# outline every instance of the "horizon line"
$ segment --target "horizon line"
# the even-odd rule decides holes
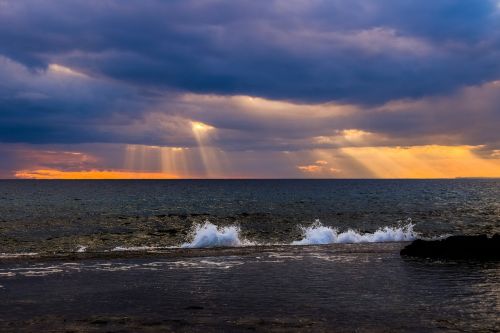
[[[465,180],[472,179],[500,179],[500,176],[488,177],[476,177],[473,176],[469,177],[443,177],[421,178],[416,177],[414,178],[345,178],[277,178],[273,177],[267,178],[227,178],[70,178],[72,179],[64,178],[39,179],[35,178],[0,178],[0,181],[73,181],[174,181],[197,180],[456,180],[461,179]]]

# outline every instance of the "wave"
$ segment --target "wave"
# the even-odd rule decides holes
[[[289,244],[290,245],[313,245],[341,243],[364,243],[412,241],[418,237],[413,229],[414,225],[410,220],[404,225],[396,227],[384,227],[379,229],[373,233],[363,233],[350,229],[344,232],[340,232],[335,228],[323,226],[318,219],[312,226],[302,228],[303,232],[303,239]],[[203,224],[196,225],[192,231],[192,241],[182,245],[181,248],[200,248],[223,247],[233,247],[259,245],[261,244],[242,239],[240,235],[240,228],[236,226],[219,227],[207,221]]]
[[[373,233],[363,233],[350,229],[344,232],[340,232],[335,228],[323,226],[318,219],[312,226],[303,229],[303,233],[304,235],[302,240],[292,242],[292,245],[304,245],[344,243],[364,243],[387,242],[393,242],[412,241],[418,237],[413,229],[415,225],[409,221],[404,225],[396,227],[387,227],[380,228]]]
[[[241,239],[240,238],[240,228],[236,226],[219,227],[207,221],[203,224],[196,225],[192,232],[192,241],[188,243],[185,243],[180,247],[185,248],[199,248],[222,247],[235,247],[255,244]]]
[[[88,247],[87,246],[79,245],[76,250],[77,253],[82,253],[86,252]]]
[[[395,227],[386,226],[379,229],[372,233],[361,233],[355,230],[349,229],[343,232],[339,232],[338,229],[322,225],[320,221],[316,220],[310,227],[302,227],[303,235],[301,240],[294,241],[290,243],[261,243],[250,241],[241,237],[241,231],[239,226],[235,225],[219,227],[207,221],[202,224],[195,225],[191,232],[191,241],[178,246],[162,246],[154,245],[132,246],[118,246],[103,252],[127,252],[158,251],[170,249],[189,248],[239,247],[248,246],[270,246],[275,245],[279,246],[292,245],[314,245],[344,243],[365,243],[388,242],[398,242],[411,241],[417,239],[417,234],[414,230],[414,225],[409,219],[406,224]],[[40,255],[37,253],[24,253],[0,253],[0,259],[16,258],[34,256]],[[74,251],[77,253],[84,253],[88,251],[88,246],[78,245]]]

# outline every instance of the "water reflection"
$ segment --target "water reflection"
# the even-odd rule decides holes
[[[215,331],[222,329],[237,330],[262,325],[261,330],[283,329],[288,330],[350,330],[354,328],[373,331],[402,330],[426,331],[438,329],[451,330],[494,330],[498,327],[500,272],[500,263],[460,263],[402,259],[395,244],[364,244],[343,246],[279,247],[266,251],[248,250],[242,254],[231,254],[161,259],[86,260],[73,262],[0,263],[0,294],[3,301],[0,305],[3,323],[22,323],[31,317],[44,318],[56,312],[62,318],[87,318],[95,315],[152,317],[164,320],[183,320],[189,325],[207,325]]]

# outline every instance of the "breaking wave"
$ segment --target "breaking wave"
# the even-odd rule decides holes
[[[312,226],[302,228],[303,230],[303,240],[295,241],[289,245],[313,245],[341,243],[365,243],[413,241],[417,236],[413,229],[414,225],[410,220],[404,225],[396,227],[384,227],[379,229],[373,233],[363,233],[350,229],[344,232],[340,232],[335,228],[323,226],[318,219]],[[236,226],[219,227],[207,221],[203,224],[196,225],[192,231],[192,241],[182,245],[181,248],[200,248],[223,247],[233,247],[259,245],[258,243],[252,242],[241,238],[240,233],[240,228]]]
[[[87,246],[79,245],[76,250],[77,253],[82,253],[86,252],[88,247]]]
[[[404,225],[396,227],[387,227],[380,228],[373,233],[363,233],[350,229],[344,232],[340,232],[335,228],[323,226],[318,219],[312,226],[303,229],[303,233],[304,235],[302,240],[292,242],[292,245],[304,245],[344,243],[364,243],[387,242],[394,242],[411,241],[416,239],[416,234],[413,229],[415,225],[409,221]]]
[[[190,234],[190,241],[177,246],[164,246],[154,245],[132,246],[118,246],[103,252],[127,252],[158,251],[170,249],[189,248],[241,247],[246,246],[270,246],[277,245],[281,246],[290,245],[314,245],[344,243],[367,243],[390,242],[398,242],[411,241],[417,239],[417,234],[414,230],[414,224],[409,220],[403,225],[395,227],[382,227],[372,233],[361,233],[355,230],[349,229],[341,233],[337,228],[322,225],[318,219],[315,223],[308,227],[301,227],[303,232],[302,239],[288,243],[277,243],[249,241],[241,236],[241,230],[238,225],[222,226],[217,226],[207,221],[202,224],[195,225]],[[0,253],[0,260],[4,259],[37,256],[39,253]],[[88,251],[88,246],[78,245],[74,251],[76,253],[84,253]]]
[[[192,232],[192,242],[182,244],[182,248],[199,248],[222,247],[235,247],[247,245],[253,245],[253,243],[240,239],[240,228],[236,226],[219,227],[207,221],[204,224],[196,225]]]

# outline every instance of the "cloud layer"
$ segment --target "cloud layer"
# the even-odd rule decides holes
[[[341,168],[317,156],[317,151],[333,151],[338,158],[346,158],[344,148],[419,146],[463,146],[481,158],[498,160],[500,112],[500,9],[498,1],[364,1],[282,0],[260,1],[198,0],[146,1],[112,0],[62,0],[0,1],[0,142],[6,157],[0,166],[3,177],[26,164],[19,151],[58,151],[65,162],[59,161],[60,168],[69,170],[102,167],[125,168],[124,158],[96,158],[76,167],[66,151],[98,156],[105,147],[124,152],[128,145],[178,148],[198,152],[183,162],[192,174],[205,176],[210,172],[206,165],[227,158],[266,160],[261,170],[235,167],[253,175],[271,175],[273,161],[281,161],[275,172],[290,162],[289,175],[301,176],[310,169],[324,176],[338,176]],[[294,162],[278,156],[289,153],[296,154]],[[373,175],[360,167],[355,169],[362,177]]]
[[[249,95],[269,98],[319,102],[341,100],[356,103],[378,103],[396,99],[445,93],[465,85],[475,85],[499,77],[498,55],[500,16],[497,1],[435,1],[429,4],[418,1],[373,1],[355,0],[347,4],[343,1],[321,1],[285,0],[263,1],[178,0],[170,1],[148,0],[138,3],[134,1],[87,0],[69,1],[38,0],[34,1],[4,1],[0,13],[0,52],[31,67],[42,68],[53,62],[76,68],[86,73],[155,88],[168,88],[200,93]]]

